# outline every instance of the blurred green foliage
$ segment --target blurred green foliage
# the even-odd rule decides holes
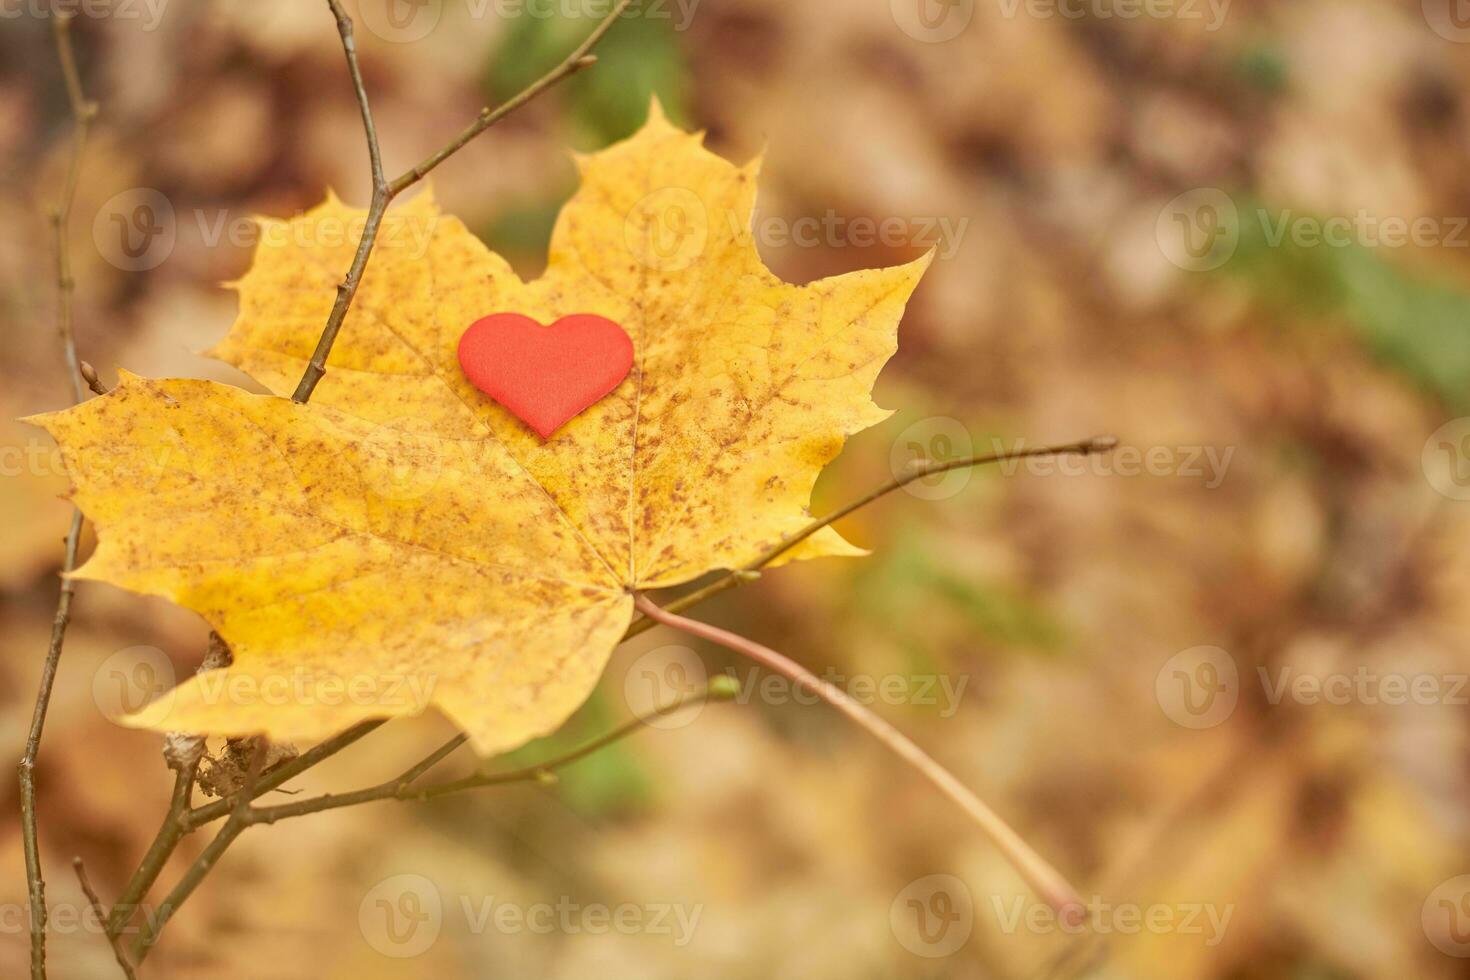
[[[905,651],[915,661],[912,666],[922,669],[934,668],[936,631],[915,628],[915,624],[931,620],[921,612],[936,605],[955,615],[965,628],[1003,648],[1053,654],[1062,648],[1066,631],[1040,606],[1014,590],[969,576],[946,559],[933,529],[909,520],[855,572],[846,616],[855,617]]]
[[[651,95],[658,95],[671,119],[678,122],[686,121],[689,75],[671,20],[645,16],[625,16],[616,22],[597,48],[598,67],[574,75],[557,90],[574,130],[574,143],[591,150],[631,135],[645,120]],[[483,80],[489,95],[496,100],[508,98],[561,61],[590,31],[596,22],[587,17],[521,15],[512,22],[501,44],[492,54]]]
[[[553,199],[530,202],[503,210],[487,225],[477,229],[479,236],[497,252],[508,257],[527,257],[543,264],[557,215],[572,191],[569,187],[566,192]]]
[[[1240,244],[1223,271],[1244,278],[1259,300],[1291,316],[1340,319],[1378,359],[1398,370],[1457,410],[1470,406],[1470,293],[1463,286],[1401,267],[1385,256],[1395,250],[1384,246],[1373,248],[1360,243],[1299,245],[1286,236],[1274,243],[1262,214],[1278,225],[1290,209],[1270,208],[1254,199],[1240,201]],[[1315,220],[1310,215],[1295,215],[1296,219]]]
[[[562,82],[554,96],[562,100],[563,118],[572,130],[570,144],[591,151],[632,135],[646,119],[651,96],[657,95],[671,119],[681,123],[688,118],[689,72],[670,20],[646,17],[625,17],[614,24],[597,48],[598,66]],[[482,82],[491,102],[500,101],[523,89],[559,62],[585,38],[596,21],[583,17],[523,15],[513,19],[504,37],[489,58]],[[491,247],[504,255],[543,259],[558,212],[575,188],[570,184],[549,197],[527,199],[505,211],[487,226],[476,230]]]
[[[1285,89],[1288,79],[1288,65],[1284,54],[1272,43],[1263,42],[1245,47],[1238,55],[1233,66],[1236,74],[1253,88],[1269,94],[1279,93]]]
[[[652,801],[652,779],[640,762],[638,753],[621,739],[558,771],[554,792],[576,811],[586,816],[608,816],[640,811]],[[532,766],[572,752],[587,742],[610,731],[625,719],[615,716],[608,706],[604,689],[599,687],[568,722],[550,736],[534,741],[498,759],[495,767],[508,770]]]

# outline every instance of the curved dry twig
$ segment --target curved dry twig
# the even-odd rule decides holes
[[[1080,923],[1085,904],[1074,887],[979,797],[927,753],[882,718],[865,708],[840,688],[820,678],[795,661],[770,648],[726,630],[672,613],[640,594],[634,598],[638,609],[651,620],[725,647],[783,675],[811,693],[822,698],[882,742],[965,811],[1024,878],[1034,891],[1070,924]]]

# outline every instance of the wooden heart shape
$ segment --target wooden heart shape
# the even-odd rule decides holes
[[[461,368],[472,383],[546,439],[569,420],[611,392],[629,374],[633,360],[633,341],[615,321],[592,314],[570,314],[545,327],[530,317],[515,313],[495,313],[475,321],[462,336],[457,349]]]

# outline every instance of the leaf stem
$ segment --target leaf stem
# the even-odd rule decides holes
[[[387,206],[398,196],[486,130],[562,80],[596,63],[592,50],[632,1],[622,0],[572,53],[552,70],[494,109],[487,107],[449,143],[392,181],[385,179],[378,139],[358,62],[352,21],[338,0],[327,0],[337,25],[361,115],[369,151],[373,190],[361,237],[347,275],[338,286],[336,299],[315,349],[291,399],[299,404],[307,402],[326,371],[326,362],[360,284]]]
[[[916,480],[954,470],[1025,458],[1067,455],[1090,455],[1109,452],[1118,444],[1113,436],[1098,436],[1067,444],[995,452],[941,462],[930,460],[911,467],[905,472],[858,499],[821,518],[815,519],[799,531],[785,538],[749,562],[705,586],[666,604],[662,610],[673,613],[681,612],[719,593],[754,579],[762,569],[797,545],[822,529]],[[654,621],[644,616],[632,623],[624,635],[624,641],[653,627]]]
[[[31,946],[30,969],[32,980],[45,980],[45,936],[47,925],[44,878],[41,866],[35,783],[35,765],[70,616],[75,583],[68,575],[75,567],[83,521],[80,510],[74,510],[65,540],[60,593],[24,753],[18,765],[24,859],[28,889]],[[56,254],[59,335],[75,403],[86,399],[74,335],[74,283],[67,233],[89,127],[97,112],[96,105],[85,99],[71,41],[70,26],[72,15],[53,12],[50,21],[74,122],[71,156],[61,198],[51,215]]]
[[[731,649],[784,676],[811,693],[822,698],[883,743],[963,809],[1013,865],[1041,899],[1058,912],[1067,923],[1080,922],[1085,906],[1073,886],[972,791],[908,738],[836,686],[817,677],[801,665],[770,648],[723,629],[669,612],[639,593],[635,597],[635,605],[648,619]]]

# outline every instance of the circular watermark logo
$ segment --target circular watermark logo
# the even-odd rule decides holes
[[[1216,646],[1198,646],[1181,651],[1168,659],[1156,676],[1155,687],[1156,700],[1164,714],[1172,721],[1186,728],[1205,729],[1221,724],[1232,715],[1238,702],[1240,688],[1237,664],[1228,652]]]
[[[359,924],[362,935],[372,948],[383,955],[394,958],[411,958],[426,952],[438,938],[443,922],[442,900],[437,886],[429,878],[414,874],[401,874],[381,880],[364,896],[359,908]]]
[[[941,464],[970,457],[974,452],[973,441],[967,428],[955,418],[936,416],[921,420],[907,427],[898,435],[890,451],[890,470],[895,479],[900,479],[927,463]],[[950,498],[958,494],[969,484],[973,471],[971,467],[958,467],[951,470],[929,474],[904,485],[904,492],[924,500],[938,500]]]
[[[172,709],[176,676],[172,663],[165,653],[156,646],[137,645],[116,651],[103,660],[93,676],[92,692],[94,701],[103,715],[112,721],[120,723],[125,718],[151,726],[162,723]]]
[[[967,886],[956,876],[945,874],[932,874],[911,882],[895,898],[890,907],[890,926],[899,943],[912,954],[928,958],[939,958],[953,954],[968,942],[974,923],[973,899]]]
[[[968,27],[974,17],[976,5],[975,0],[890,0],[891,15],[899,28],[912,39],[926,43],[940,43],[954,39]]]
[[[1447,498],[1460,501],[1470,500],[1470,417],[1462,417],[1448,422],[1438,428],[1427,440],[1422,450],[1421,463],[1425,478],[1435,490]]]
[[[1156,221],[1155,236],[1159,247],[1169,262],[1187,271],[1208,271],[1220,268],[1233,256],[1239,244],[1240,231],[1239,212],[1231,197],[1217,188],[1198,188],[1178,195],[1162,208]]]
[[[155,269],[171,255],[177,241],[177,228],[174,208],[167,197],[152,188],[138,187],[122,191],[104,203],[95,216],[92,229],[94,244],[105,261],[121,270],[134,272]]]
[[[624,678],[624,696],[629,709],[637,715],[647,717],[662,706],[708,689],[707,671],[702,660],[693,649],[678,645],[666,645],[647,651],[632,661]],[[664,729],[677,729],[692,723],[704,709],[702,703],[663,716],[649,717],[648,726]]]
[[[422,39],[432,32],[439,22],[443,11],[443,0],[365,0],[358,4],[358,19],[370,33],[383,40],[392,43],[411,43]]]
[[[703,254],[709,239],[709,214],[702,199],[688,188],[669,187],[652,192],[639,200],[626,217],[624,227],[626,245],[636,261],[648,268],[663,272],[676,272],[688,268]]]
[[[1462,958],[1470,957],[1470,873],[1446,880],[1434,889],[1426,899],[1421,911],[1421,920],[1426,936],[1436,948],[1447,955]]]
[[[1462,0],[1422,0],[1423,15],[1430,28],[1438,35],[1447,40],[1458,43],[1470,43],[1470,4]]]

